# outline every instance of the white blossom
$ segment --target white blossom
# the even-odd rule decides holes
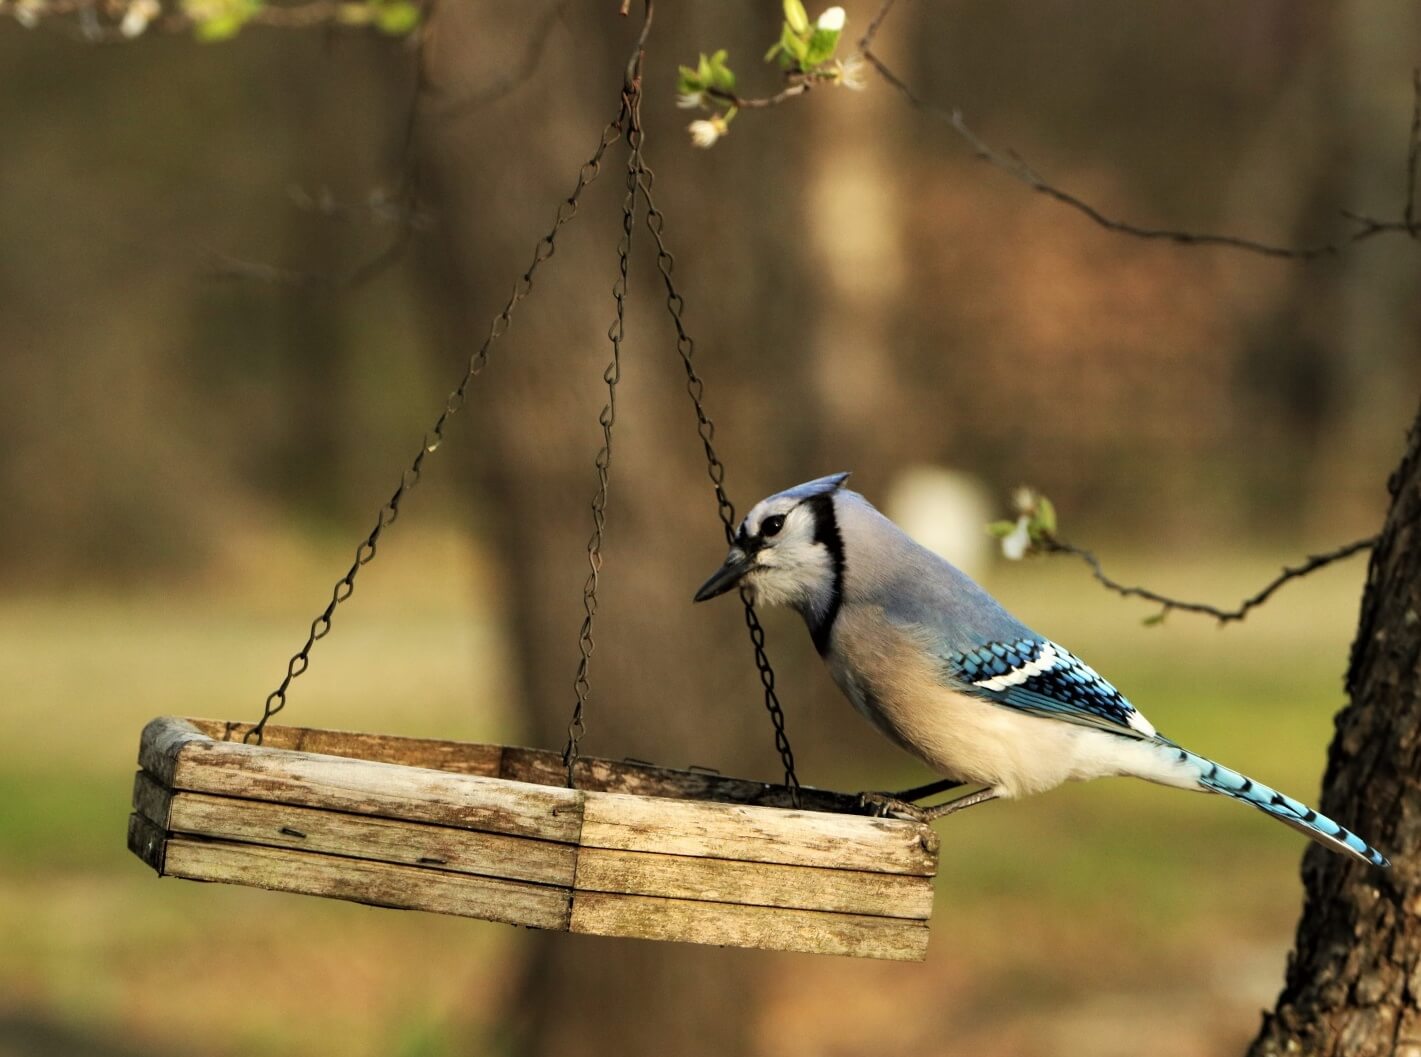
[[[683,109],[698,109],[707,105],[709,97],[703,90],[698,92],[681,93],[676,96],[676,107]]]
[[[846,16],[844,8],[840,6],[834,6],[825,10],[818,18],[816,22],[816,28],[820,30],[836,32],[843,30],[846,20]]]
[[[694,145],[704,149],[709,148],[715,144],[720,138],[728,133],[728,124],[721,115],[716,115],[708,119],[697,120],[690,123],[687,127]]]
[[[857,91],[863,90],[866,85],[866,64],[860,55],[852,55],[837,61],[835,83],[850,90]]]
[[[1024,514],[1019,516],[1012,531],[1002,538],[1001,545],[1003,555],[1007,560],[1018,561],[1024,558],[1031,544],[1029,526],[1030,518]]]

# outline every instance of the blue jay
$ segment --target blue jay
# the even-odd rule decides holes
[[[844,487],[848,474],[840,473],[795,486],[760,501],[748,512],[724,563],[694,595],[698,603],[745,584],[762,605],[790,605],[802,615],[836,685],[874,726],[948,780],[877,801],[881,806],[930,820],[977,803],[1044,792],[1070,781],[1122,774],[1184,789],[1221,794],[1248,804],[1326,846],[1381,868],[1389,861],[1358,836],[1302,803],[1169,741],[1107,681],[1065,648],[1032,632],[964,573],[911,539],[860,495]],[[985,788],[934,808],[916,810],[902,801],[967,783]]]

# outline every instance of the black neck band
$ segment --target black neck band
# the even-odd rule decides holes
[[[814,644],[821,655],[827,652],[831,632],[841,606],[845,563],[844,545],[837,522],[832,494],[817,495],[806,501],[815,518],[815,531],[814,542],[824,546],[830,557],[832,576],[828,601],[819,611],[807,611],[806,618]]]

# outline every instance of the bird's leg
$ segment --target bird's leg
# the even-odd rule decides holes
[[[898,801],[913,803],[960,787],[966,783],[944,778],[923,785],[887,795]]]
[[[972,806],[990,801],[997,798],[996,792],[990,787],[958,798],[941,805],[926,809],[922,809],[923,821],[931,822]]]

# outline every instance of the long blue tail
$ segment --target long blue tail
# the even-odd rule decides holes
[[[1388,859],[1356,834],[1298,801],[1211,760],[1171,744],[1170,748],[1177,752],[1179,760],[1198,772],[1197,781],[1202,788],[1242,801],[1301,832],[1324,846],[1343,852],[1372,865],[1383,868],[1391,866]]]

